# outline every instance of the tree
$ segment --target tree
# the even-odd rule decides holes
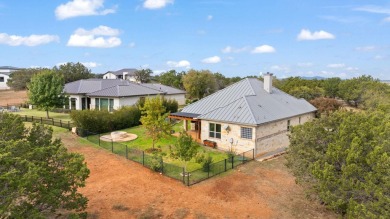
[[[154,72],[150,69],[140,69],[142,70],[137,70],[135,71],[135,75],[136,81],[140,82],[141,83],[145,83],[150,82],[151,78],[151,76],[153,73]]]
[[[355,105],[357,108],[362,101],[362,96],[367,87],[370,83],[374,82],[374,79],[370,76],[369,76],[364,75],[359,77],[341,81],[339,84],[339,96],[344,100]]]
[[[145,134],[152,139],[152,150],[155,150],[155,142],[164,137],[169,136],[172,129],[171,125],[168,120],[167,122],[168,114],[169,113],[165,113],[166,110],[163,105],[163,99],[159,96],[151,98],[146,98],[144,106],[140,108],[142,115],[140,120],[142,124],[146,130]]]
[[[315,98],[322,97],[324,92],[322,88],[316,87],[312,88],[305,86],[298,86],[300,87],[295,87],[290,90],[289,93],[291,95],[296,97],[297,98],[303,98],[307,100],[311,100]]]
[[[318,109],[317,114],[317,116],[319,116],[323,114],[329,115],[330,113],[335,111],[339,109],[341,107],[341,103],[335,99],[331,98],[322,97],[318,97],[310,101],[310,103]]]
[[[0,137],[0,218],[44,218],[60,209],[81,211],[86,208],[88,199],[81,194],[77,192],[77,189],[85,186],[85,181],[89,174],[86,164],[82,155],[68,152],[59,139],[52,140],[52,129],[41,125],[33,124],[31,129],[22,131],[27,135],[17,136],[16,134],[12,139]],[[23,125],[22,121],[17,119],[18,115],[8,115],[6,114],[0,117],[0,122],[9,126],[15,125],[19,127]],[[0,130],[0,136],[4,136],[4,130]]]
[[[191,69],[187,73],[183,78],[183,84],[185,89],[190,96],[192,98],[196,98],[200,99],[208,95],[213,93],[216,89],[216,81],[214,75],[208,70],[201,70],[199,71]]]
[[[165,85],[174,87],[180,89],[184,89],[182,78],[185,74],[185,72],[183,71],[179,73],[175,70],[171,70],[160,74],[158,80],[158,82]]]
[[[390,158],[390,146],[388,142],[388,136],[390,136],[390,114],[378,111],[356,113],[343,111],[338,111],[329,115],[297,127],[293,127],[290,138],[290,145],[287,157],[289,167],[297,178],[298,183],[304,184],[319,197],[322,202],[332,209],[343,214],[348,218],[390,218],[390,212]]]
[[[230,81],[228,81],[230,80],[223,75],[224,74],[218,73],[214,73],[214,76],[216,80],[216,86],[217,84],[216,90],[220,90],[223,89],[228,86]]]
[[[55,66],[52,71],[58,72],[56,73],[62,74],[65,83],[67,83],[83,79],[93,78],[94,76],[89,69],[82,64],[78,62],[77,63],[69,62],[68,63],[60,65],[59,67]]]
[[[45,69],[35,68],[29,68],[27,69],[22,69],[11,73],[10,76],[9,80],[7,81],[7,85],[13,89],[16,90],[23,90],[27,89],[27,86],[30,82],[32,77],[36,74]]]
[[[337,78],[329,78],[324,80],[323,83],[323,87],[325,92],[325,96],[332,98],[334,98],[338,96],[339,92],[339,85],[341,81],[341,79],[336,77]]]
[[[62,107],[65,103],[66,97],[63,91],[64,87],[64,81],[63,77],[50,70],[43,70],[32,78],[30,83],[28,87],[29,91],[28,92],[29,102],[34,105],[46,111],[47,118],[49,118],[49,110],[58,107]]]
[[[172,148],[170,145],[170,154],[173,158],[178,159],[183,162],[184,171],[187,172],[186,167],[187,167],[187,163],[192,159],[198,154],[199,145],[195,142],[194,142],[192,138],[187,132],[183,130],[178,138],[176,143]]]

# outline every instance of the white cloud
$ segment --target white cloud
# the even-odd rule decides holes
[[[35,35],[35,34],[28,36],[9,35],[6,33],[0,33],[0,44],[4,44],[12,46],[22,46],[20,45],[29,46],[36,46],[53,42],[59,42],[59,37],[56,35]]]
[[[99,15],[106,15],[111,13],[115,13],[115,8],[109,9],[104,9],[104,0],[73,0],[59,6],[55,9],[55,14],[57,18],[57,19],[62,20],[74,17],[82,16]]]
[[[331,39],[335,39],[335,36],[332,34],[328,32],[322,30],[313,32],[313,34],[310,30],[304,29],[303,28],[299,34],[298,33],[297,40],[301,41],[302,40],[314,40]]]
[[[285,66],[274,65],[269,68],[273,71],[285,72],[286,73],[290,72],[290,69],[289,68]]]
[[[303,63],[297,63],[297,66],[300,67],[309,67],[313,66],[313,63],[307,62]]]
[[[377,55],[373,58],[376,60],[381,60],[385,59],[385,57],[381,55]]]
[[[349,71],[357,71],[360,69],[356,67],[347,67],[346,70]]]
[[[208,19],[209,21],[213,19],[213,16],[212,15],[208,15],[207,17],[207,21]]]
[[[368,51],[372,51],[378,49],[374,46],[366,46],[362,47],[356,47],[355,50],[360,51],[364,51],[364,52]]]
[[[390,17],[385,17],[387,18],[383,19],[384,22],[390,22]]]
[[[235,48],[234,48],[230,46],[227,46],[221,50],[223,54],[224,53],[238,53],[243,52],[249,50],[249,47],[245,46],[247,47]]]
[[[362,11],[371,13],[384,14],[390,14],[390,8],[381,7],[379,6],[368,5],[366,6],[358,7],[353,9],[353,10],[358,11]]]
[[[90,68],[94,68],[102,65],[100,63],[92,62],[82,62],[81,65],[82,63],[85,67]]]
[[[174,0],[145,0],[143,4],[143,7],[149,9],[159,9],[164,7],[168,5],[169,4],[173,4],[174,2]]]
[[[276,52],[275,48],[269,45],[263,45],[256,47],[250,52],[253,53],[272,53]]]
[[[338,63],[334,64],[328,64],[327,67],[330,68],[341,68],[345,67],[345,64],[343,63]]]
[[[190,62],[186,60],[182,60],[177,62],[175,61],[167,61],[167,63],[166,63],[169,67],[176,68],[190,68]]]
[[[74,34],[71,35],[69,40],[68,41],[67,46],[82,47],[108,48],[116,47],[120,45],[121,45],[121,39],[116,36],[119,35],[119,30],[115,29],[105,26],[100,26],[91,30],[86,30],[82,28],[77,29]]]
[[[160,74],[168,71],[164,70],[161,70],[157,69],[159,70],[153,70],[153,74],[156,75],[160,75]]]
[[[221,58],[218,56],[211,56],[213,57],[209,57],[202,60],[203,63],[212,64],[218,63],[221,62]]]

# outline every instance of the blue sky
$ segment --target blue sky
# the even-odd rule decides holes
[[[291,76],[316,76],[350,78],[365,74],[381,79],[390,79],[390,2],[382,0],[369,1],[357,0],[329,0],[325,1],[299,0],[276,0],[270,1],[248,0],[58,0],[36,0],[32,1],[0,0],[0,66],[31,67],[50,67],[67,62],[81,62],[91,69],[95,74],[125,68],[151,68],[156,74],[169,70],[208,69],[214,72],[219,72],[228,77],[254,75],[266,72],[272,72],[279,78]]]

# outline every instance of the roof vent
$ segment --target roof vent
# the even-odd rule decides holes
[[[267,71],[267,73],[263,75],[264,81],[264,90],[269,93],[272,93],[272,78],[273,74],[272,73],[268,73]]]

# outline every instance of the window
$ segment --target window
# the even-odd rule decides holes
[[[72,110],[76,109],[76,98],[71,98],[71,106],[70,106]]]
[[[252,128],[242,127],[241,128],[241,138],[248,139],[252,139]]]
[[[109,112],[113,112],[114,102],[114,100],[113,99],[109,99]]]
[[[95,98],[95,109],[97,110],[101,109],[99,108],[100,104],[100,99],[99,98]]]
[[[290,131],[290,120],[287,120],[287,131]]]
[[[0,82],[4,82],[4,77],[0,77]]]
[[[299,117],[299,124],[301,124],[301,117]]]
[[[209,123],[209,137],[213,138],[217,138],[221,139],[221,124]]]

